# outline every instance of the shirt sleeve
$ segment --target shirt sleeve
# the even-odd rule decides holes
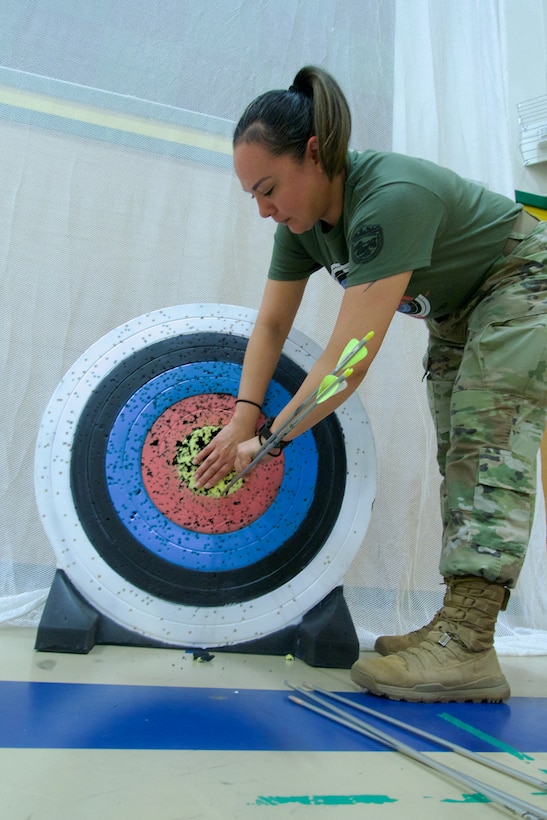
[[[285,225],[278,225],[274,237],[274,242],[268,277],[275,280],[298,280],[306,278],[321,267],[306,250],[302,243],[290,231]]]
[[[446,209],[441,200],[434,194],[418,185],[404,182],[390,184],[382,187],[370,197],[357,204],[353,211],[347,231],[347,238],[349,257],[348,287],[431,265],[436,239],[446,223]]]

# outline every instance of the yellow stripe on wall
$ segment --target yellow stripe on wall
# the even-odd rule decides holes
[[[185,145],[228,155],[232,153],[231,139],[225,136],[189,128],[144,117],[118,113],[94,106],[73,103],[60,99],[7,86],[0,86],[0,103],[35,112],[50,115],[143,136]]]

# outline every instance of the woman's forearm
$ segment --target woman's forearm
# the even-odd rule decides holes
[[[269,384],[277,366],[285,340],[283,333],[266,325],[256,324],[249,339],[245,354],[238,393],[238,397],[262,405]],[[249,405],[242,402],[236,406],[236,412],[248,412]]]

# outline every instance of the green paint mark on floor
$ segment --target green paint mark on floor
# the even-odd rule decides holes
[[[380,804],[397,802],[397,800],[384,795],[302,795],[300,796],[259,796],[256,800],[256,805],[267,806],[274,806],[290,804],[311,805],[323,806],[327,805],[334,806],[339,806],[361,804]]]
[[[490,799],[484,795],[480,793],[475,793],[471,794],[462,794],[462,800],[451,799],[447,798],[442,800],[441,802],[448,803],[491,803]]]
[[[527,755],[498,739],[458,719],[447,713],[441,713],[438,716],[455,726],[466,731],[474,736],[487,742],[492,746],[498,749],[514,756],[520,760],[534,761],[534,758]]]

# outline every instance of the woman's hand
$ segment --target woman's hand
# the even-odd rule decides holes
[[[194,485],[196,489],[203,487],[210,489],[229,473],[233,468],[237,469],[236,457],[239,445],[254,436],[254,428],[246,422],[238,421],[235,416],[212,440],[194,459],[194,464],[199,465],[194,475]]]
[[[234,468],[237,474],[246,469],[257,453],[261,446],[261,443],[257,435],[254,437],[239,444],[237,448]],[[266,464],[269,459],[270,460],[268,455],[266,455],[263,460]]]
[[[248,467],[262,445],[257,435],[236,444],[231,427],[235,426],[232,420],[195,458],[194,463],[202,462],[195,474],[194,483],[195,488],[203,486],[208,490],[223,478],[233,469],[238,474]],[[272,460],[272,456],[266,454],[261,463],[267,463]]]

